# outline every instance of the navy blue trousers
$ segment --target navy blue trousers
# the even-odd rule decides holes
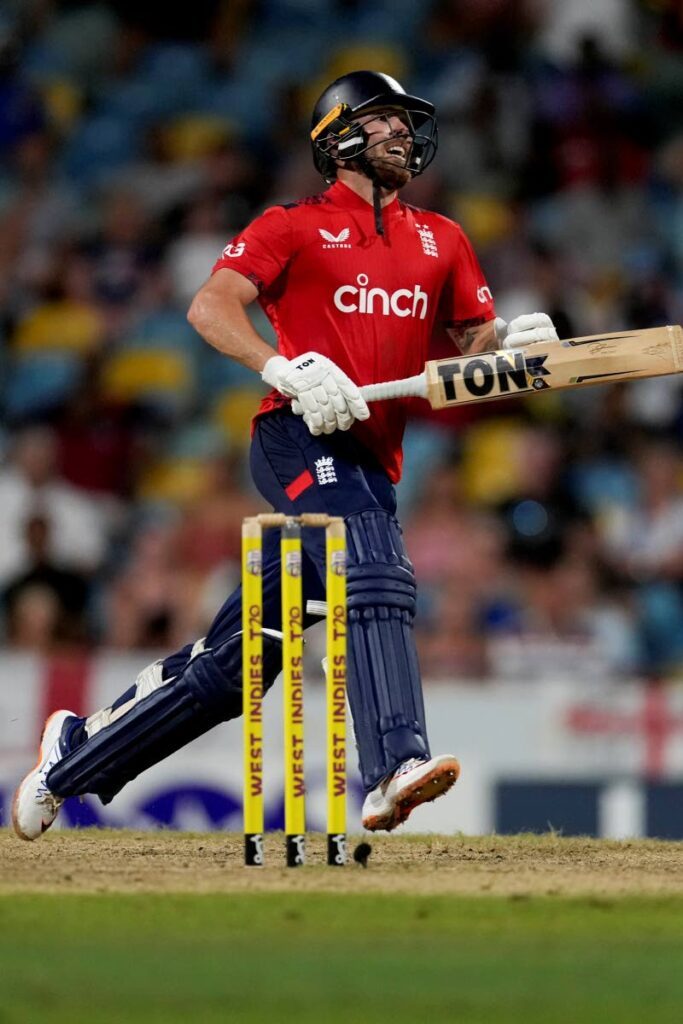
[[[396,497],[394,488],[386,473],[366,449],[349,434],[341,431],[318,437],[311,435],[302,419],[286,409],[268,415],[257,421],[250,454],[251,473],[258,490],[277,512],[293,515],[311,511],[346,517],[352,513],[380,507],[393,516],[396,511]],[[266,628],[281,629],[280,556],[280,531],[273,529],[265,532],[263,558],[263,623]],[[304,530],[302,534],[304,551],[302,571],[304,600],[325,600],[325,538],[322,530]],[[241,628],[241,586],[228,597],[215,618],[206,637],[206,647],[218,647]],[[192,645],[187,646],[164,660],[164,675],[179,675],[189,659]],[[330,479],[324,463],[317,468],[316,462],[332,457],[335,480],[320,485],[317,479]],[[286,490],[296,481],[300,481],[298,487],[305,487],[296,498],[290,499]],[[309,627],[320,618],[307,616],[304,626]]]
[[[338,431],[330,435],[312,436],[303,421],[287,408],[268,414],[257,421],[251,447],[250,465],[253,479],[259,491],[277,512],[294,515],[313,511],[346,517],[371,510],[381,510],[393,518],[396,511],[395,490],[385,471],[369,452],[348,433]],[[416,728],[397,729],[392,759],[396,762],[428,751],[424,727],[424,712],[412,631],[401,626],[401,645],[407,636],[409,675],[412,679],[407,698],[408,718]],[[277,630],[281,629],[281,615],[279,530],[269,530],[265,533],[263,553],[263,626]],[[325,539],[323,530],[303,530],[303,600],[325,600]],[[371,768],[367,757],[364,771],[363,745],[376,749],[375,731],[378,735],[382,724],[378,719],[377,728],[368,721],[374,716],[361,712],[349,692],[365,788],[370,790],[380,779],[382,769],[375,751]],[[241,586],[223,604],[210,627],[205,643],[206,647],[217,648],[241,629]],[[164,676],[178,676],[189,662],[192,645],[164,659]],[[361,678],[360,685],[368,694],[367,700],[385,709],[383,722],[386,729],[392,730],[392,697],[378,701]],[[391,652],[387,652],[388,679],[394,678],[399,692],[406,670],[391,671]],[[306,615],[304,629],[320,619]],[[374,732],[364,741],[362,724]],[[393,529],[401,547],[400,529],[396,523]],[[417,746],[412,731],[419,733]],[[365,722],[356,721],[361,713]]]

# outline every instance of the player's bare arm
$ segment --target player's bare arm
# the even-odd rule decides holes
[[[254,284],[238,272],[225,268],[216,272],[203,286],[195,297],[188,312],[188,320],[201,336],[218,351],[248,368],[261,373],[266,363],[273,355],[273,349],[254,329],[244,309],[258,297],[258,291]]]
[[[480,322],[470,320],[450,327],[448,331],[462,354],[467,355],[491,351],[501,348],[506,349],[516,349],[531,344],[558,340],[557,332],[550,317],[542,312],[519,316],[508,323],[500,317]]]
[[[449,326],[448,332],[457,347],[462,354],[472,354],[496,349],[495,318],[490,320],[472,320],[459,322]]]
[[[209,344],[228,357],[259,373],[265,382],[292,400],[292,411],[302,416],[312,435],[332,433],[335,429],[346,430],[358,419],[368,419],[370,412],[355,383],[331,360],[313,351],[293,360],[274,354],[272,348],[253,328],[244,308],[258,297],[257,287],[245,276],[227,268],[222,268],[211,277],[195,296],[188,312],[188,320]]]

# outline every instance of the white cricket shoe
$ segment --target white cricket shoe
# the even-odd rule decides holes
[[[46,777],[50,770],[64,755],[60,742],[60,736],[63,724],[67,718],[75,716],[69,710],[60,710],[49,716],[45,723],[41,737],[38,760],[34,768],[23,779],[16,791],[12,806],[12,820],[16,834],[22,839],[30,841],[40,837],[53,823],[64,800],[50,792],[46,784]]]
[[[404,762],[366,796],[362,810],[362,824],[364,829],[371,831],[383,830],[391,831],[406,820],[414,808],[423,803],[432,801],[450,789],[458,779],[460,766],[456,758],[450,755],[441,755],[427,760],[414,758]]]

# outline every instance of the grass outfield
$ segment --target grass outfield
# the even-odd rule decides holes
[[[323,867],[323,837],[310,837],[311,865],[293,872],[282,867],[282,836],[269,836],[269,867],[245,870],[239,834],[139,833],[102,831],[52,832],[35,844],[22,843],[6,830],[0,830],[0,1024],[177,1024],[262,1024],[337,1024],[442,1024],[678,1024],[683,1014],[683,844],[651,841],[613,842],[555,836],[377,836],[367,871],[352,864],[341,870]]]
[[[178,1022],[345,1022],[411,1022],[558,1024],[680,1022],[683,1003],[683,900],[679,898],[533,898],[304,893],[41,895],[17,894],[0,898],[1,1024],[33,1022],[174,1024]]]

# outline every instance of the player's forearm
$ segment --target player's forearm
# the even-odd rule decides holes
[[[451,327],[449,332],[463,355],[475,354],[481,352],[495,350],[498,346],[494,326],[495,320],[485,321],[470,320],[461,322]]]
[[[273,349],[254,329],[247,315],[245,307],[257,293],[255,288],[244,278],[244,286],[238,281],[234,287],[213,278],[196,295],[188,312],[188,320],[201,336],[218,351],[248,368],[260,373],[266,363],[273,355]]]
[[[203,308],[200,318],[196,321],[190,320],[205,340],[220,352],[236,361],[242,365],[260,373],[268,359],[274,355],[273,348],[255,331],[242,305],[237,300],[209,306]]]

